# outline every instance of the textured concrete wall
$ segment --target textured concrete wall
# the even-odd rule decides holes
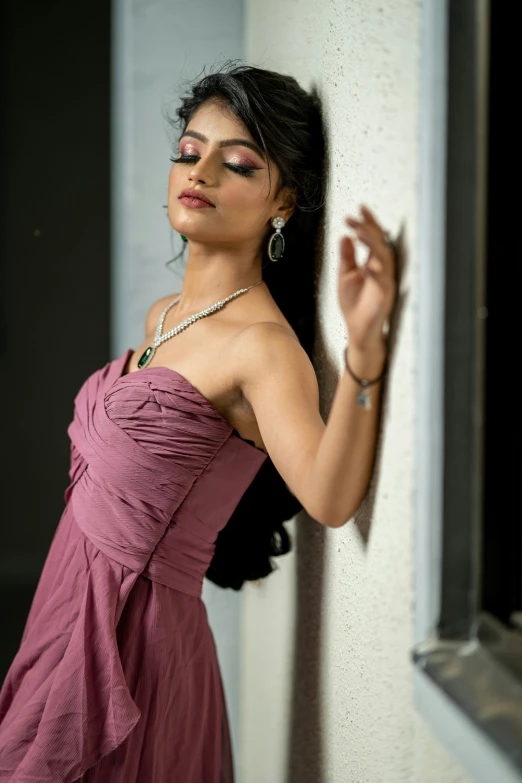
[[[372,490],[357,519],[339,530],[327,530],[300,515],[290,527],[299,552],[278,560],[280,570],[262,583],[246,588],[242,609],[241,741],[240,746],[241,783],[464,783],[467,777],[431,734],[414,709],[411,655],[413,631],[413,499],[416,353],[417,277],[413,252],[417,244],[420,47],[420,5],[412,0],[320,0],[247,0],[246,52],[249,62],[292,74],[306,87],[316,84],[323,98],[330,143],[330,185],[323,270],[320,289],[320,333],[316,358],[325,420],[341,368],[346,331],[337,303],[338,240],[343,230],[343,217],[363,201],[369,204],[389,229],[402,232],[407,266],[403,281],[404,302],[387,390],[385,423]]]

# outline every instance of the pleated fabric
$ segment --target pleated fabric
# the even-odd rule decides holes
[[[87,378],[76,397],[73,421],[68,428],[71,444],[70,482],[65,492],[65,506],[44,565],[19,648],[0,692],[0,780],[15,783],[124,783],[233,783],[234,775],[227,713],[216,649],[201,596],[204,576],[213,555],[217,536],[268,455],[240,437],[214,407],[186,378],[166,367],[152,367],[123,375],[131,349]]]

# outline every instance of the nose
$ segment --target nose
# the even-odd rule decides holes
[[[210,162],[201,158],[192,167],[189,173],[189,179],[193,182],[199,182],[207,185],[212,183],[213,179]]]

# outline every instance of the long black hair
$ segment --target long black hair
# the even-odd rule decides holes
[[[196,110],[209,101],[222,101],[237,116],[280,173],[279,189],[289,186],[296,195],[296,210],[284,227],[285,247],[284,257],[276,263],[269,261],[265,251],[263,279],[277,305],[295,332],[303,348],[311,359],[315,335],[316,301],[316,251],[326,187],[325,167],[326,143],[319,98],[315,91],[307,92],[289,75],[228,61],[217,70],[201,75],[189,88],[174,116],[168,118],[172,125],[183,133]],[[244,581],[264,578],[275,568],[270,558],[287,553],[291,548],[291,541],[283,523],[293,517],[302,507],[267,457],[255,478],[242,497],[225,527],[218,535],[215,552],[205,576],[220,586],[240,589]]]

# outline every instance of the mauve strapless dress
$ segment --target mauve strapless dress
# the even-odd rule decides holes
[[[70,483],[65,493],[65,508],[55,534],[33,599],[21,643],[0,693],[0,781],[15,783],[203,783],[232,783],[234,776],[227,713],[216,651],[201,594],[204,576],[213,555],[216,538],[266,458],[265,452],[240,437],[209,401],[182,375],[165,367],[151,367],[123,375],[131,349],[88,377],[75,399],[74,419],[67,430],[71,440]]]

